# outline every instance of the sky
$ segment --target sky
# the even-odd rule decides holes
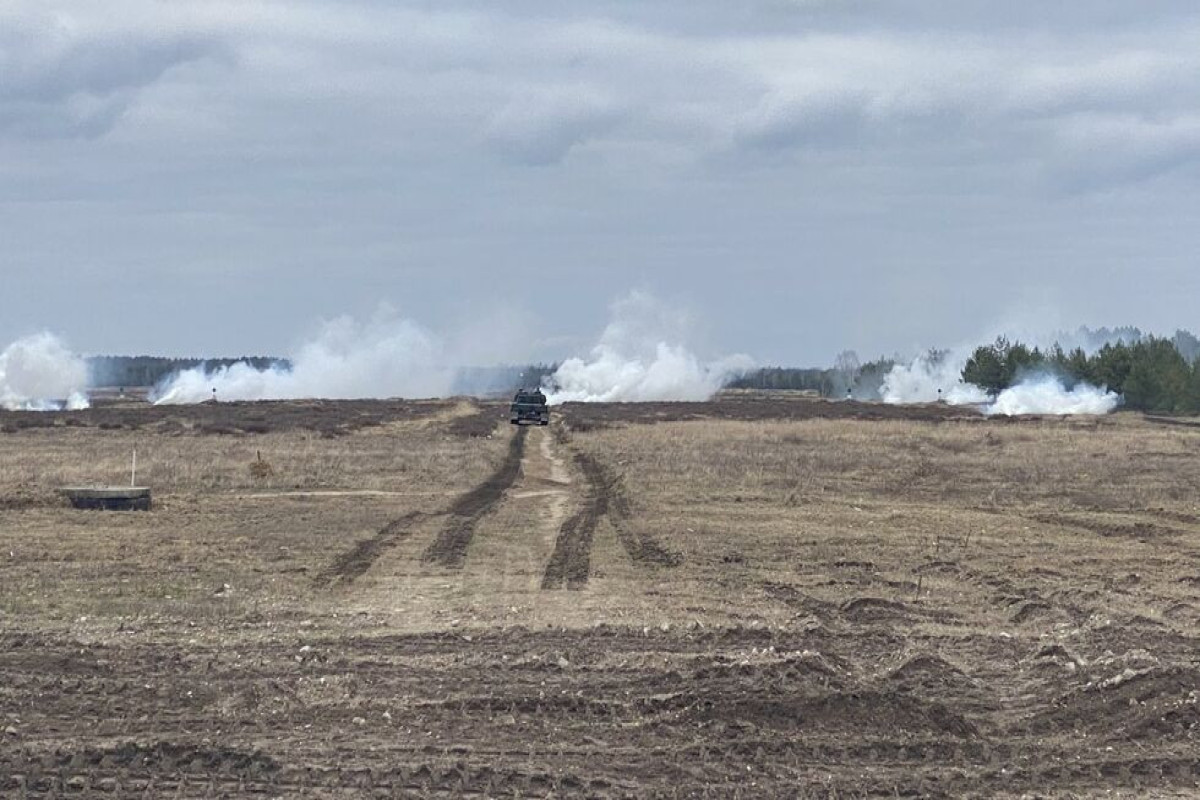
[[[826,364],[848,347],[867,357],[975,341],[1011,320],[1045,329],[1130,324],[1161,332],[1200,327],[1200,6],[1192,0],[1073,0],[999,3],[982,0],[590,0],[586,2],[147,0],[6,0],[0,7],[0,344],[43,329],[57,332],[78,352],[185,355],[289,354],[328,318],[395,314],[449,339],[472,339],[477,362],[563,358],[593,344],[620,298],[646,292],[689,318],[692,346],[705,355],[747,353],[761,363]]]

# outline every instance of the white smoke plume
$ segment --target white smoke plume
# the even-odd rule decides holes
[[[688,321],[645,293],[636,292],[612,305],[613,317],[588,357],[566,359],[547,383],[547,400],[552,406],[566,402],[626,402],[674,400],[701,401],[709,399],[731,378],[754,366],[751,358],[741,355],[704,362],[682,343]]]
[[[908,364],[896,364],[885,377],[881,390],[881,396],[884,402],[891,404],[927,403],[942,400],[953,405],[985,405],[989,399],[986,393],[980,388],[962,381],[961,373],[967,359],[944,352],[922,354]]]
[[[83,359],[69,350],[59,338],[47,332],[20,338],[0,352],[0,406],[10,410],[25,410],[44,411],[87,408],[87,366]]]
[[[1081,383],[1068,390],[1061,380],[1051,375],[1041,375],[1023,380],[1018,384],[1003,391],[986,407],[985,412],[989,414],[1012,416],[1028,414],[1053,415],[1103,415],[1111,412],[1119,405],[1120,399],[1118,395],[1101,388]]]
[[[1120,403],[1120,396],[1101,388],[1082,383],[1068,389],[1059,377],[1044,373],[1030,375],[993,398],[980,388],[960,379],[969,356],[965,350],[923,355],[908,364],[896,364],[885,378],[881,391],[883,401],[892,404],[926,403],[941,400],[955,406],[974,406],[987,415],[1014,416],[1028,414],[1051,415],[1102,415],[1112,412]]]
[[[433,397],[449,395],[455,371],[447,365],[440,341],[417,323],[398,318],[392,310],[384,308],[364,325],[347,316],[325,323],[317,337],[303,345],[293,357],[291,368],[256,369],[244,362],[212,371],[200,367],[177,374],[155,392],[155,404],[202,403],[215,395],[218,400],[253,400],[314,398],[347,399],[382,397]]]

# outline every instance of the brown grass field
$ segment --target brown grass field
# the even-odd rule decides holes
[[[894,797],[1194,797],[1200,786],[1200,426],[1121,413],[1107,418],[988,420],[968,411],[934,407],[899,408],[782,397],[730,396],[705,404],[567,405],[549,428],[512,429],[503,406],[467,400],[226,404],[171,408],[116,404],[67,414],[0,413],[0,797]],[[155,491],[151,512],[78,512],[56,493],[64,485],[126,483],[135,446],[139,481]]]

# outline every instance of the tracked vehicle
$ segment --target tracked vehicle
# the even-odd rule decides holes
[[[528,424],[536,424],[544,426],[549,424],[549,411],[545,395],[540,389],[521,389],[515,396],[510,409],[510,422],[515,425]]]

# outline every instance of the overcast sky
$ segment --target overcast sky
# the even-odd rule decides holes
[[[827,363],[844,347],[868,356],[972,340],[1009,319],[1055,327],[1132,324],[1163,332],[1200,327],[1200,7],[1194,0],[1062,0],[1053,3],[982,0],[669,0],[561,2],[303,2],[111,0],[102,3],[3,0],[0,17],[0,344],[33,330],[57,330],[82,352],[194,354],[289,353],[324,317],[372,315],[381,302],[447,336],[509,320],[523,335],[504,340],[512,358],[565,356],[595,340],[614,299],[642,289],[692,314],[698,349],[707,354],[746,352],[765,363]]]

